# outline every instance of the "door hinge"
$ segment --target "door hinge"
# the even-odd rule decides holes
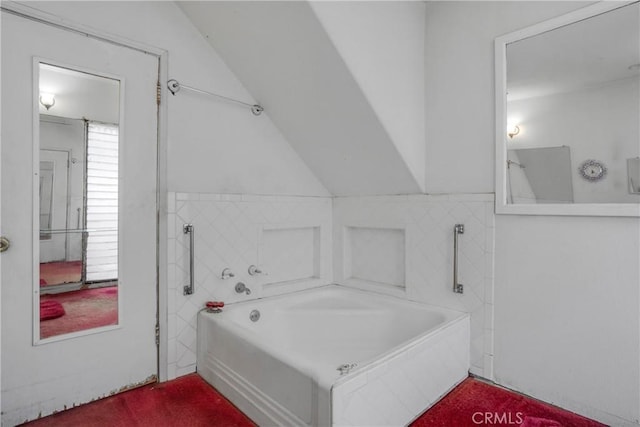
[[[160,344],[160,329],[159,324],[156,324],[155,329],[155,342],[156,346],[159,346]]]
[[[156,102],[158,106],[159,106],[161,102],[161,98],[162,90],[161,85],[159,81],[157,81],[156,90]]]

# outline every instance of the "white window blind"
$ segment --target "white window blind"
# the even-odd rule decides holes
[[[119,142],[117,125],[89,122],[87,134],[87,172],[86,195],[86,228],[89,232],[87,237],[86,260],[86,282],[113,280],[118,279],[118,148]]]

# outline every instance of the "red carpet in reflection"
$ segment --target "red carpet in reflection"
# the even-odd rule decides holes
[[[464,381],[413,423],[410,427],[463,427],[496,426],[547,427],[601,427],[605,425],[553,406],[481,381],[471,378]]]
[[[47,338],[52,336],[105,326],[118,324],[118,289],[116,285],[108,287],[74,291],[55,294],[41,295],[41,303],[53,301],[60,303],[63,307],[65,314],[60,317],[40,322],[40,338]]]
[[[196,374],[191,374],[172,381],[146,386],[56,414],[27,424],[30,427],[151,427],[255,427],[254,423],[243,414]]]

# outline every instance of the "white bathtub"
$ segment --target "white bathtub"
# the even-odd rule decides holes
[[[332,285],[296,293],[229,305],[220,314],[201,312],[198,318],[198,342],[197,369],[200,375],[220,391],[241,410],[261,426],[347,426],[398,426],[408,424],[469,374],[469,314],[401,300],[397,298]],[[253,309],[260,312],[259,320],[254,322],[249,318]],[[341,365],[352,367],[339,371]]]

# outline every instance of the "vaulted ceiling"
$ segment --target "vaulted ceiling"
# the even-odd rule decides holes
[[[252,2],[217,1],[213,2],[178,2],[179,6],[265,110],[303,160],[333,195],[407,194],[424,192],[425,160],[424,115],[424,4],[420,2],[347,2],[260,1]]]

